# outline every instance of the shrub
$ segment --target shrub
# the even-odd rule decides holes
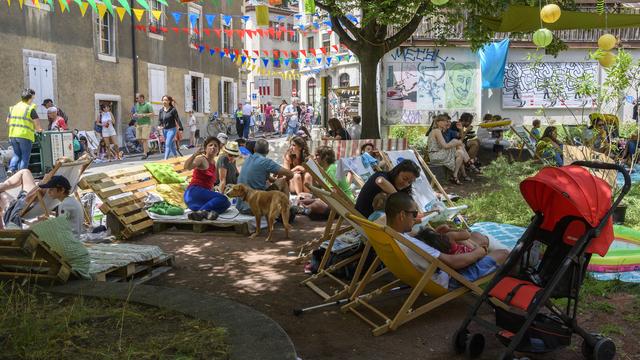
[[[415,149],[421,154],[423,155],[426,153],[427,143],[427,138],[425,135],[428,129],[428,126],[417,126],[395,125],[390,126],[389,137],[392,138],[407,138],[409,145]]]

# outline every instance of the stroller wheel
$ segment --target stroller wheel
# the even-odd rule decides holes
[[[483,335],[478,333],[477,333],[467,336],[465,351],[467,356],[470,358],[475,358],[481,355],[484,349],[485,343],[485,339]]]
[[[467,339],[469,334],[469,330],[463,329],[465,330],[458,330],[455,334],[453,338],[453,342],[454,350],[457,354],[461,354],[465,352]]]
[[[597,340],[595,346],[591,347],[587,341],[583,341],[582,346],[582,353],[585,359],[594,360],[611,360],[615,357],[616,349],[615,343],[611,339],[603,337],[598,335],[596,338]]]

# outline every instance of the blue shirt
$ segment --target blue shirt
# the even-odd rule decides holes
[[[247,157],[251,155],[252,155],[251,151],[246,148],[247,147],[241,146],[240,145],[239,150],[241,154],[242,155]]]
[[[282,167],[274,161],[261,154],[254,153],[245,160],[238,179],[238,184],[246,184],[251,188],[257,190],[266,190],[267,187],[266,182],[270,174],[276,174]],[[246,203],[238,199],[236,207],[241,213],[250,213],[250,208]]]

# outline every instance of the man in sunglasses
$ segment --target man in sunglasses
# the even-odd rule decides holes
[[[470,281],[474,281],[495,271],[506,259],[509,251],[502,249],[488,251],[486,247],[479,246],[470,252],[459,254],[450,254],[444,253],[407,234],[411,231],[418,213],[418,207],[410,195],[404,192],[398,192],[388,196],[385,210],[387,225],[403,235],[408,240],[427,253],[457,271],[464,277]],[[398,244],[408,258],[419,270],[424,271],[430,266],[427,260],[402,244]],[[453,279],[449,279],[449,274],[439,270],[433,275],[433,280],[444,288],[455,289],[461,285]],[[445,236],[434,231],[433,236]]]

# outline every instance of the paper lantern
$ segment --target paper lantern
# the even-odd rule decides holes
[[[615,63],[616,59],[615,55],[612,53],[608,51],[607,51],[603,53],[603,54],[598,60],[601,66],[606,68],[611,66]]]
[[[598,40],[598,47],[603,50],[608,51],[614,48],[616,44],[617,40],[615,36],[611,34],[603,34]]]
[[[543,28],[540,29],[534,32],[533,37],[533,42],[536,46],[540,47],[544,47],[543,48],[547,46],[552,42],[553,36],[552,32],[549,29]]]
[[[546,23],[553,23],[557,21],[560,17],[561,15],[561,9],[558,5],[554,4],[548,4],[543,7],[540,12],[540,16],[542,20]]]
[[[449,0],[431,0],[432,3],[437,6],[443,5],[449,2]]]

